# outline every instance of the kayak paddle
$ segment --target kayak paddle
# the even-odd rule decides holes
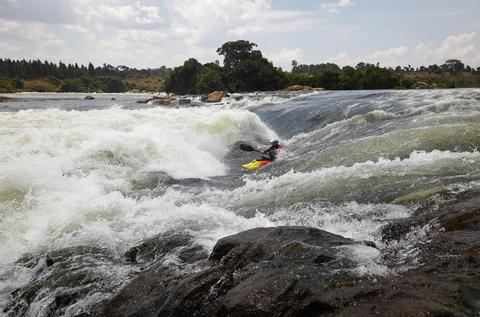
[[[252,151],[256,152],[263,153],[262,151],[256,149],[250,145],[246,144],[241,144],[239,145],[241,150],[248,151]]]

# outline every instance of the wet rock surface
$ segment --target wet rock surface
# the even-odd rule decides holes
[[[196,272],[182,272],[171,267],[157,267],[153,270],[143,272],[121,290],[118,295],[98,309],[95,314],[105,316],[346,316],[478,316],[480,309],[480,240],[479,230],[480,196],[477,192],[467,192],[453,196],[445,196],[441,202],[426,201],[412,217],[396,220],[380,230],[386,245],[399,245],[414,234],[420,235],[414,245],[406,251],[413,253],[411,257],[405,256],[413,263],[396,263],[400,255],[394,253],[402,248],[386,248],[382,258],[392,271],[387,276],[359,275],[355,273],[356,261],[343,251],[360,245],[365,248],[374,247],[372,243],[359,243],[318,229],[297,227],[256,228],[219,240],[207,261],[200,261]],[[397,267],[406,265],[407,269],[395,271]]]
[[[23,266],[36,269],[31,283],[12,292],[12,300],[3,312],[8,316],[22,316],[37,311],[38,303],[42,304],[42,316],[72,315],[77,316],[408,316],[478,316],[480,309],[480,195],[474,191],[452,194],[446,193],[423,202],[409,218],[395,220],[379,230],[383,246],[368,241],[358,242],[314,228],[292,227],[255,228],[219,240],[210,255],[186,232],[166,232],[147,239],[130,248],[120,259],[102,248],[82,247],[68,248],[50,252],[41,256],[26,256],[18,262]],[[389,268],[388,274],[380,275],[370,272],[359,274],[359,260],[354,251],[359,249],[378,253],[383,265]],[[100,264],[129,266],[135,270],[129,272],[131,280],[119,289],[119,281],[103,276],[96,269]],[[81,310],[75,310],[75,304],[99,292],[104,295]]]
[[[110,265],[119,261],[107,250],[100,248],[86,247],[72,247],[51,251],[44,255],[37,256],[33,255],[26,255],[18,261],[18,265],[34,269],[34,274],[31,282],[11,293],[12,300],[3,310],[6,316],[30,316],[39,315],[46,316],[79,315],[86,312],[82,310],[76,310],[75,304],[97,293],[109,294],[120,285],[99,272],[97,268],[101,265]]]
[[[179,232],[165,232],[140,242],[126,251],[123,256],[119,256],[104,248],[85,246],[81,246],[64,248],[37,255],[27,254],[17,262],[17,266],[34,270],[29,283],[11,292],[11,299],[7,306],[2,308],[2,312],[7,316],[90,316],[95,313],[98,303],[112,297],[114,292],[124,283],[143,270],[156,271],[160,268],[168,267],[167,263],[171,261],[176,264],[171,266],[174,272],[195,262],[207,259],[208,253],[194,242],[191,234]]]
[[[208,260],[199,264],[200,272],[180,272],[170,267],[157,267],[141,274],[124,288],[98,312],[99,315],[118,316],[140,315],[145,316],[243,316],[247,314],[257,316],[277,316],[292,315],[307,316],[312,313],[329,313],[337,309],[331,302],[327,301],[325,295],[333,284],[351,280],[355,275],[353,271],[356,264],[343,254],[342,249],[356,246],[362,244],[315,228],[299,227],[278,227],[274,228],[257,228],[218,240]]]

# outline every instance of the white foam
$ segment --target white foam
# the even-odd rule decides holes
[[[355,202],[346,203],[338,205],[333,205],[327,202],[319,203],[302,204],[297,208],[280,209],[267,217],[276,225],[286,225],[315,227],[349,238],[359,241],[365,240],[374,241],[378,240],[377,234],[379,228],[392,219],[409,217],[413,210],[403,206],[390,204],[359,204]]]
[[[31,110],[14,113],[0,113],[0,238],[0,264],[6,265],[25,252],[83,244],[101,245],[120,251],[128,245],[148,236],[169,229],[193,231],[209,248],[219,237],[261,224],[270,225],[266,219],[245,219],[221,207],[197,202],[186,194],[172,190],[160,197],[137,200],[121,193],[129,190],[132,178],[140,172],[151,171],[164,172],[176,178],[192,177],[203,178],[224,174],[226,170],[223,159],[231,144],[241,139],[269,138],[274,134],[251,112],[240,110],[221,110],[204,107],[186,110],[180,109],[172,110],[159,108],[128,111],[119,109],[99,110],[84,112],[54,110]]]

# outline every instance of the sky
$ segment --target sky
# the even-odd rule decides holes
[[[12,0],[0,0],[0,58],[33,59],[100,65],[104,63],[141,68],[156,68],[164,65],[170,67],[181,65],[184,60],[193,57],[203,63],[221,60],[215,50],[225,42],[243,39],[256,43],[263,54],[277,66],[290,71],[292,59],[301,64],[334,63],[341,65],[355,65],[359,62],[379,63],[383,66],[409,65],[416,66],[444,63],[446,59],[456,58],[473,67],[480,67],[480,0],[263,0]]]

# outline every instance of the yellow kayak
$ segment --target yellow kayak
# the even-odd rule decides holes
[[[254,160],[249,163],[245,164],[242,165],[243,168],[248,169],[256,169],[266,165],[272,162],[268,160]]]

